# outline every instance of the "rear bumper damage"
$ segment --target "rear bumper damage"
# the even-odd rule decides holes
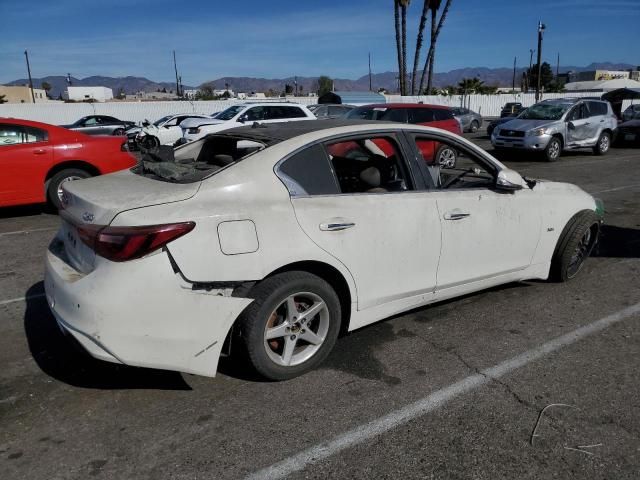
[[[45,291],[48,304],[60,326],[76,338],[89,354],[98,359],[134,366],[173,370],[207,376],[215,376],[218,360],[226,336],[237,317],[251,303],[252,299],[232,297],[230,289],[219,290],[195,289],[175,272],[166,252],[160,251],[141,259],[120,263],[99,259],[94,270],[87,274],[80,273],[67,263],[59,246],[60,239],[55,239],[47,252],[45,274]]]

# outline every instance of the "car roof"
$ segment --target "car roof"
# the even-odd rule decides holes
[[[361,107],[372,108],[418,108],[432,108],[439,109],[448,110],[451,108],[443,105],[439,105],[416,103],[385,103],[383,104],[370,104],[361,106]]]
[[[6,117],[0,117],[0,123],[10,123],[15,125],[28,126],[44,129],[57,128],[61,128],[54,125],[44,123],[30,120],[16,118]]]

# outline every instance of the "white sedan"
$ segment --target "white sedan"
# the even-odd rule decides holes
[[[219,113],[212,119],[203,120],[199,119],[187,120],[181,126],[184,138],[188,142],[200,139],[209,134],[242,126],[246,123],[252,124],[256,122],[262,124],[311,120],[316,120],[316,116],[304,105],[287,102],[247,102],[231,106]]]
[[[68,183],[63,196],[62,227],[47,250],[45,282],[46,298],[60,326],[78,340],[92,356],[112,362],[214,376],[221,352],[246,356],[258,372],[269,379],[290,379],[319,365],[331,351],[340,331],[350,331],[414,308],[502,284],[529,279],[569,280],[577,274],[597,241],[603,205],[575,185],[526,179],[462,137],[437,129],[412,125],[329,120],[232,129],[176,148],[175,159],[146,160],[132,170]],[[440,168],[432,155],[442,143],[461,152],[456,168]]]

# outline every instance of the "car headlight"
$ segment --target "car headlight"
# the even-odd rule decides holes
[[[547,132],[548,131],[544,128],[538,128],[536,129],[535,129],[527,131],[527,136],[541,136],[546,134]]]

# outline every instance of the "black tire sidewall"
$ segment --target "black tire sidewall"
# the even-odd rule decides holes
[[[602,132],[598,139],[598,140],[595,147],[594,148],[594,153],[597,155],[604,155],[608,152],[611,147],[611,144],[612,140],[611,135],[607,132]],[[602,138],[605,137],[605,136],[609,138],[608,148],[604,151],[602,151],[600,146],[601,144]]]
[[[85,170],[74,168],[68,168],[70,169],[65,169],[58,172],[51,177],[47,184],[47,200],[55,209],[60,210],[62,205],[57,193],[59,185],[62,183],[65,178],[75,176],[83,178],[87,178],[91,177],[91,174]]]
[[[246,354],[251,365],[259,374],[270,380],[284,380],[296,377],[317,367],[328,355],[332,349],[339,334],[341,321],[341,308],[339,299],[333,288],[326,281],[315,275],[305,272],[294,271],[278,274],[270,277],[256,285],[248,296],[255,299],[242,314],[239,320],[240,337],[244,347],[242,351]],[[329,313],[329,330],[322,346],[312,357],[303,363],[292,367],[284,367],[273,362],[266,353],[264,342],[264,330],[270,315],[289,295],[304,291],[314,293],[320,297],[326,303]]]
[[[477,132],[477,131],[479,128],[479,123],[475,120],[471,122],[470,128],[470,132],[473,133]]]
[[[544,151],[544,155],[547,161],[552,162],[554,162],[558,160],[561,154],[562,150],[562,143],[558,138],[554,137],[549,141],[549,142],[547,146]],[[549,155],[549,151],[551,146],[554,142],[558,144],[559,151],[558,155],[554,158]]]
[[[556,281],[563,282],[569,281],[577,275],[579,271],[575,273],[573,277],[569,277],[568,270],[572,256],[579,242],[587,230],[597,224],[597,219],[595,213],[591,211],[582,211],[572,217],[563,230],[560,237],[552,258],[551,269],[551,278]],[[596,236],[591,241],[589,254],[582,260],[581,268],[591,252],[596,242]]]

